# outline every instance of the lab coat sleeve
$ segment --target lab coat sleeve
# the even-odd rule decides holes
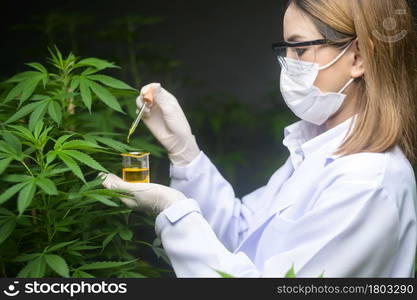
[[[260,187],[251,193],[243,197],[242,201],[236,197],[233,189],[229,182],[224,178],[203,151],[200,151],[199,155],[186,166],[178,166],[171,163],[170,166],[171,187],[183,192],[186,197],[194,199],[198,202],[203,216],[213,229],[220,241],[231,251],[236,247],[247,231],[253,218],[254,211],[245,204],[259,197],[264,190],[265,186]]]
[[[221,277],[217,270],[244,277],[258,277],[261,275],[251,260],[242,252],[235,254],[231,252],[220,242],[209,223],[205,219],[202,215],[198,202],[194,199],[188,198],[168,207],[158,215],[155,221],[155,230],[156,234],[160,239],[177,277]]]
[[[315,204],[313,209],[296,220],[290,220],[278,215],[268,224],[268,230],[272,231],[271,239],[260,245],[255,245],[259,251],[266,250],[273,252],[256,266],[244,252],[231,253],[218,239],[210,226],[202,215],[198,202],[190,198],[174,204],[163,211],[157,216],[155,223],[156,234],[160,237],[164,248],[178,277],[220,277],[213,269],[220,270],[237,277],[284,277],[289,268],[293,265],[298,277],[318,277],[323,271],[324,277],[372,277],[383,272],[384,268],[390,268],[392,254],[399,248],[399,225],[398,208],[384,189],[374,182],[348,181],[341,180],[324,191]]]

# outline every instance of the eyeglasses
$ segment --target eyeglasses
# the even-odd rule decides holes
[[[299,42],[292,43],[283,41],[283,42],[272,43],[272,49],[275,53],[278,61],[281,67],[286,71],[295,73],[295,75],[302,73],[308,72],[318,60],[318,45],[331,45],[335,46],[340,45],[344,45],[349,42],[355,39],[356,37],[347,40],[339,41],[335,42],[327,39],[321,39],[309,41]],[[291,59],[297,67],[290,70],[288,69],[287,60]]]

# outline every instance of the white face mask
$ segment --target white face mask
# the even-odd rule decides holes
[[[346,97],[342,92],[355,80],[352,77],[343,88],[339,92],[323,93],[314,84],[320,70],[326,69],[338,61],[346,52],[352,43],[350,43],[333,61],[323,67],[319,67],[319,64],[299,61],[288,58],[284,58],[287,65],[287,70],[293,70],[294,68],[302,70],[309,70],[309,72],[300,72],[297,76],[289,75],[287,71],[282,68],[281,72],[280,89],[285,102],[295,115],[306,121],[317,125],[321,125],[331,117],[342,105]]]

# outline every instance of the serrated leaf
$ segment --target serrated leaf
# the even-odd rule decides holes
[[[20,100],[19,105],[20,105],[25,101],[32,95],[40,81],[45,77],[45,74],[38,72],[33,72],[36,73],[22,81],[21,81],[10,91],[5,100],[5,102],[7,102],[15,98],[19,95],[20,95]]]
[[[77,75],[73,77],[71,81],[70,86],[71,91],[75,91],[75,89],[79,86],[80,82],[80,77]]]
[[[23,262],[35,259],[35,258],[40,256],[42,254],[40,253],[32,253],[30,254],[24,254],[17,257],[13,259],[12,260],[12,261],[17,262]]]
[[[35,143],[36,142],[33,136],[31,131],[30,131],[26,128],[22,126],[16,125],[7,125],[10,127],[16,130],[14,133],[15,134],[33,143]]]
[[[76,251],[67,250],[69,251],[67,253],[70,255],[74,256],[83,257],[83,255]]]
[[[32,95],[40,81],[45,77],[43,73],[42,75],[41,73],[36,77],[32,78],[29,80],[27,82],[22,88],[22,94],[20,98],[20,104],[27,100]]]
[[[51,101],[48,106],[48,113],[51,118],[59,125],[61,121],[62,117],[62,109],[60,104],[56,101]]]
[[[103,178],[99,177],[98,177],[93,180],[88,182],[81,187],[79,191],[80,193],[91,190],[94,187],[101,185],[104,180]]]
[[[24,266],[18,273],[16,276],[18,278],[23,278],[30,277],[30,269],[31,267],[30,262]]]
[[[7,158],[0,160],[0,174],[2,174],[7,168],[13,159],[14,158],[11,157]]]
[[[89,67],[85,69],[81,74],[81,75],[85,76],[90,75],[96,73],[100,71],[101,70],[93,67]]]
[[[28,263],[17,275],[18,278],[25,277],[39,278],[44,276],[46,268],[46,263],[44,257],[41,255],[36,258]]]
[[[44,276],[46,268],[46,264],[45,260],[43,256],[40,256],[34,260],[31,272],[31,277],[40,278]]]
[[[97,96],[101,101],[114,110],[125,114],[116,98],[106,89],[93,81],[89,81],[89,85],[92,90]]]
[[[85,58],[87,59],[83,59],[76,64],[75,67],[86,66],[91,66],[99,70],[105,69],[108,68],[120,68],[114,64],[104,60],[96,58]]]
[[[33,177],[28,175],[22,174],[9,174],[3,178],[4,181],[9,182],[13,182],[17,183],[25,181],[29,181],[33,179]]]
[[[118,89],[135,90],[134,88],[119,80],[106,75],[98,74],[94,74],[96,75],[90,75],[86,78],[88,78],[91,80],[97,81],[107,86]]]
[[[84,195],[93,194],[109,196],[110,197],[131,197],[128,195],[126,195],[122,193],[122,191],[121,189],[119,193],[119,189],[93,189],[95,190],[79,191]]]
[[[52,126],[48,126],[50,127],[45,128],[41,133],[39,137],[39,138],[41,141],[45,141],[46,142],[47,140],[52,139],[52,138],[48,136],[49,132],[53,130],[55,128]]]
[[[235,277],[225,272],[218,270],[214,270],[223,278],[233,278]]]
[[[32,77],[26,78],[26,79],[19,82],[16,86],[12,88],[6,97],[5,102],[7,102],[18,97],[20,94],[20,101],[19,105],[30,97],[30,96],[34,91],[36,87],[41,79],[38,75],[37,77]]]
[[[46,161],[48,165],[53,161],[55,160],[56,156],[57,155],[55,151],[49,151],[46,156]]]
[[[55,150],[61,147],[62,144],[69,138],[74,135],[76,134],[70,134],[68,135],[64,135],[58,138],[55,143],[54,148]]]
[[[91,110],[92,98],[91,93],[89,85],[89,81],[82,77],[80,77],[79,81],[81,97],[83,102],[88,109],[91,114]]]
[[[60,174],[71,170],[68,168],[55,168],[51,170],[46,173],[49,177],[53,177],[52,176]]]
[[[62,150],[72,149],[79,150],[93,150],[96,148],[104,148],[95,143],[84,140],[70,140],[72,141],[65,142],[61,147]]]
[[[14,230],[16,226],[16,221],[14,217],[9,217],[8,220],[2,223],[0,223],[0,244],[4,242],[12,233]]]
[[[10,78],[5,81],[5,83],[14,83],[22,81],[29,78],[33,77],[33,76],[38,74],[38,72],[32,71],[24,71],[26,72],[19,73]]]
[[[62,153],[64,153],[68,155],[86,165],[94,169],[102,171],[109,173],[110,172],[106,169],[99,163],[93,158],[89,155],[76,150],[62,150]]]
[[[102,249],[103,249],[111,242],[114,237],[118,232],[119,231],[115,231],[111,233],[103,240],[102,245]]]
[[[73,230],[69,228],[64,226],[60,226],[56,228],[57,231],[64,232],[70,232]],[[75,209],[75,206],[74,207]]]
[[[119,232],[119,236],[124,240],[129,241],[131,241],[133,237],[133,232],[127,229],[123,230]]]
[[[76,251],[91,250],[102,248],[99,246],[91,246],[85,245],[81,245],[79,246],[68,247],[73,251]]]
[[[66,262],[61,256],[53,254],[45,254],[44,256],[47,264],[48,264],[51,269],[52,269],[58,274],[65,278],[69,278],[69,270],[68,266]]]
[[[42,131],[44,124],[42,120],[40,120],[34,124],[33,128],[32,132],[33,130],[33,135],[36,140],[38,140],[41,132],[42,132]]]
[[[284,277],[285,278],[296,278],[295,269],[294,271],[294,266],[292,263],[292,266],[287,272]]]
[[[51,97],[52,96],[38,94],[34,94],[31,98],[32,101],[49,100]]]
[[[72,240],[74,241],[62,242],[61,242],[52,246],[47,248],[45,251],[47,253],[49,253],[65,247],[74,243],[78,241],[76,240]]]
[[[134,260],[124,262],[110,261],[102,261],[85,264],[77,269],[81,270],[95,270],[100,269],[113,268],[128,264],[132,263],[132,262],[136,261],[136,259]]]
[[[13,196],[28,184],[30,182],[23,182],[14,185],[10,187],[0,195],[0,204],[4,203],[5,202]]]
[[[14,156],[12,155],[16,153],[15,152],[13,148],[8,144],[4,141],[0,140],[0,152],[3,152],[5,154],[9,154],[4,156],[10,156],[8,155]]]
[[[17,205],[19,213],[20,216],[31,203],[33,199],[34,195],[36,191],[36,185],[34,181],[31,181],[21,189],[18,196]]]
[[[136,149],[116,140],[109,138],[105,137],[101,137],[97,136],[98,137],[94,137],[97,141],[116,150],[121,152],[125,152],[127,150],[131,150]]]
[[[43,73],[48,73],[47,69],[42,65],[36,62],[32,62],[34,63],[26,63],[26,65],[30,66]]]
[[[80,168],[76,162],[75,160],[74,160],[69,156],[63,153],[59,152],[58,151],[58,155],[63,162],[67,165],[74,174],[84,182],[86,182],[86,181]]]
[[[57,195],[58,193],[55,183],[51,180],[47,178],[37,178],[36,180],[36,184],[44,191],[49,195]]]
[[[44,276],[46,269],[46,262],[43,255],[40,256],[28,264],[31,265],[30,272],[30,277],[39,278],[44,277]]]
[[[14,148],[16,151],[17,152],[22,152],[22,144],[20,140],[14,135],[10,132],[6,131],[3,131],[2,134],[4,141]]]
[[[42,101],[40,104],[39,102],[37,108],[33,111],[29,119],[29,123],[28,126],[29,130],[33,131],[35,127],[43,118],[47,110],[48,102],[49,101]],[[35,137],[38,137],[37,133],[36,135],[35,133]]]
[[[0,207],[0,216],[4,216],[8,217],[15,216],[14,213],[2,207]]]
[[[113,207],[118,207],[120,206],[116,203],[110,200],[106,197],[101,195],[90,194],[86,195],[90,198],[94,199],[108,206]]]
[[[21,108],[13,115],[7,120],[6,119],[5,123],[11,123],[22,118],[32,112],[39,104],[38,102],[34,102],[26,105]]]
[[[75,278],[95,278],[95,276],[89,273],[79,270],[75,270],[73,273],[72,277]]]
[[[140,273],[128,271],[125,271],[121,273],[118,277],[119,278],[147,278],[146,276]]]

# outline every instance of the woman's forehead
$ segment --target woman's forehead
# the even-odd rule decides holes
[[[302,11],[298,8],[292,3],[285,12],[283,24],[284,40],[292,42],[303,41],[322,38],[313,21]]]

